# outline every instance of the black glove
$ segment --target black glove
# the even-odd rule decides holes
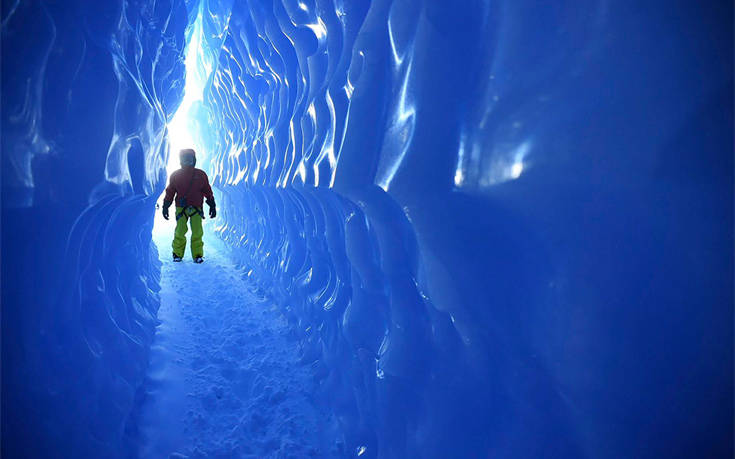
[[[216,216],[216,207],[215,203],[213,199],[209,199],[208,198],[207,203],[209,207],[209,217],[211,218],[215,218]]]
[[[162,214],[164,218],[164,219],[168,220],[169,218],[169,208],[172,203],[171,201],[166,201],[165,199],[163,203]]]

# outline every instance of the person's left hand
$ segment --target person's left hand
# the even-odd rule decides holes
[[[210,206],[209,209],[209,217],[211,218],[215,218],[216,216],[216,207],[214,206]]]

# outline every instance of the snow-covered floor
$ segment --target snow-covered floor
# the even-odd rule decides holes
[[[173,263],[170,258],[173,225],[166,222],[162,230],[158,221],[153,240],[158,244],[162,266],[160,321],[151,352],[149,369],[144,388],[145,396],[139,408],[137,423],[140,458],[326,457],[331,449],[323,435],[328,419],[313,405],[310,390],[313,384],[308,368],[298,362],[296,338],[279,312],[237,268],[229,259],[227,247],[205,226],[205,264],[192,263],[188,247],[183,263]]]

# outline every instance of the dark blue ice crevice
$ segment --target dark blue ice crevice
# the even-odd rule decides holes
[[[348,453],[372,457],[499,457],[668,455],[675,451],[729,451],[729,416],[714,399],[730,400],[732,350],[718,345],[731,339],[731,210],[717,203],[732,195],[732,158],[728,134],[733,112],[719,105],[733,90],[727,27],[713,11],[647,1],[630,8],[603,2],[548,6],[535,2],[335,1],[285,1],[206,3],[216,63],[199,117],[210,173],[220,194],[221,234],[254,278],[270,291],[303,332],[303,360],[315,367],[325,401],[336,413]],[[676,382],[711,381],[683,392]]]
[[[183,68],[181,58],[188,15],[183,1],[85,1],[77,2],[3,2],[2,39],[3,70],[2,81],[3,218],[2,237],[3,318],[2,343],[2,457],[114,457],[121,455],[125,421],[142,378],[154,329],[160,267],[151,238],[154,204],[163,186],[166,148],[165,121],[181,99]]]

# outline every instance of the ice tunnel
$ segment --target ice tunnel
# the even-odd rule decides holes
[[[733,457],[733,6],[731,2],[472,0],[2,0],[2,458],[165,457],[585,458]],[[228,336],[213,359],[230,363],[232,368],[198,365],[196,375],[239,375],[250,359],[282,370],[257,394],[258,370],[243,391],[203,385],[202,407],[180,435],[201,446],[157,455],[141,448],[141,430],[153,439],[178,433],[172,424],[141,428],[145,403],[178,397],[162,383],[152,388],[157,361],[176,348],[157,343],[170,320],[163,310],[197,332],[211,325],[191,311],[223,311]],[[162,221],[161,242],[152,236],[167,178],[180,147],[193,146],[216,194],[218,216],[206,221],[205,244],[228,263],[175,264],[170,260],[172,223]],[[247,325],[268,319],[277,333],[264,329],[256,346]],[[226,430],[227,440],[207,450],[207,437]],[[259,411],[267,402],[280,408],[276,416]],[[167,337],[184,339],[171,325]],[[232,430],[216,423],[235,419]]]

